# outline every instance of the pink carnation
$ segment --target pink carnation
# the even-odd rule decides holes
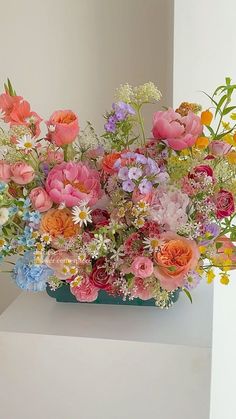
[[[81,283],[80,285],[75,287],[71,286],[70,288],[71,292],[76,298],[78,301],[83,302],[88,302],[86,303],[92,302],[96,300],[98,296],[98,288],[93,285],[89,280],[88,278],[85,278]]]
[[[190,111],[187,116],[182,116],[171,108],[166,111],[159,111],[154,114],[153,123],[153,127],[152,131],[154,138],[166,140],[167,144],[174,150],[181,150],[190,147],[194,145],[198,137],[202,132],[202,127],[200,119],[197,115]]]
[[[151,288],[150,287],[147,283],[146,285],[144,281],[142,278],[135,278],[134,283],[134,285],[132,291],[132,296],[135,298],[139,298],[143,300],[147,300],[152,298],[153,297]]]
[[[91,206],[95,204],[102,195],[102,192],[100,182],[100,177],[98,172],[81,163],[63,162],[52,169],[49,173],[46,182],[45,188],[52,200],[54,202],[58,204],[63,203],[68,207],[79,205],[82,202],[86,202]]]
[[[146,278],[152,275],[153,271],[153,264],[151,260],[147,257],[146,257],[139,256],[135,258],[131,266],[131,270],[134,275],[138,277],[145,278]]]

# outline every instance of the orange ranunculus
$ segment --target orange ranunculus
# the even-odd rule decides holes
[[[210,110],[206,110],[201,113],[201,121],[202,125],[206,125],[208,126],[210,125],[213,118],[213,115],[211,111]]]
[[[52,238],[55,238],[59,236],[63,236],[65,238],[69,238],[74,236],[79,233],[79,226],[74,224],[72,218],[71,211],[65,208],[63,209],[51,209],[47,212],[43,216],[41,221],[40,230],[45,233],[49,233]]]
[[[199,137],[196,141],[195,145],[198,149],[202,150],[206,148],[209,144],[209,139],[206,137],[203,136]]]
[[[118,170],[114,169],[114,165],[116,161],[116,160],[120,158],[121,153],[117,152],[115,152],[110,154],[109,154],[104,157],[102,161],[102,166],[103,170],[106,174],[110,174],[111,175],[117,172],[117,171]]]
[[[165,242],[164,243],[160,250],[153,255],[157,265],[154,270],[156,276],[159,280],[162,287],[167,290],[170,291],[183,286],[185,281],[185,276],[189,270],[196,268],[200,255],[196,241],[190,240],[171,232],[167,232],[160,235],[160,240]]]

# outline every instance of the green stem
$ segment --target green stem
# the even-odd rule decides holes
[[[141,107],[139,107],[141,106],[137,107],[138,119],[141,129],[142,135],[142,140],[143,140],[141,144],[141,145],[145,146],[146,141],[145,132],[144,123],[141,113]]]

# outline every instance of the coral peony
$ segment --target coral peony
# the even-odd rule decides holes
[[[81,163],[65,162],[54,167],[49,173],[46,182],[45,188],[54,203],[64,203],[68,207],[76,206],[85,201],[90,206],[94,205],[102,195],[99,173],[95,170]]]
[[[181,150],[190,147],[194,145],[197,139],[202,133],[202,126],[199,117],[190,111],[187,116],[182,116],[171,108],[166,111],[159,111],[154,114],[153,123],[153,127],[152,131],[154,138],[166,140],[167,144],[174,150]]]
[[[102,165],[103,171],[107,174],[111,175],[117,173],[118,171],[118,169],[114,167],[115,162],[120,158],[121,153],[115,152],[105,156],[102,161]]]
[[[79,127],[78,118],[74,112],[70,110],[58,110],[53,113],[50,118],[47,122],[47,125],[49,129],[48,139],[52,142],[59,147],[72,143],[75,139],[79,133]]]
[[[52,207],[53,203],[51,199],[45,190],[41,187],[36,187],[30,192],[29,197],[32,203],[33,208],[38,211],[40,212],[44,212],[49,210]]]
[[[60,236],[67,238],[73,237],[78,234],[80,230],[78,226],[73,223],[71,212],[69,209],[63,208],[65,209],[51,209],[42,216],[41,222],[40,229],[43,233],[47,233],[53,238]]]
[[[25,185],[29,183],[34,179],[35,175],[34,169],[29,165],[23,162],[19,161],[11,165],[11,180],[20,185]]]
[[[157,265],[154,269],[154,273],[159,280],[162,287],[167,290],[170,291],[183,286],[186,279],[185,275],[187,274],[189,270],[196,268],[200,255],[197,245],[194,240],[190,240],[171,232],[167,232],[160,235],[160,240],[164,240],[164,245],[155,253],[154,257]]]

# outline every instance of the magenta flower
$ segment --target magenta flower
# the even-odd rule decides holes
[[[49,173],[46,182],[45,188],[52,201],[58,204],[64,203],[68,207],[79,205],[81,202],[85,202],[91,206],[95,204],[102,195],[102,192],[100,182],[100,177],[98,172],[81,163],[63,162],[52,169]]]
[[[202,132],[202,126],[199,117],[192,112],[189,112],[187,116],[182,116],[171,108],[166,111],[159,111],[154,114],[153,123],[153,127],[152,131],[154,138],[166,140],[167,144],[174,150],[181,150],[190,147],[194,145],[198,137]]]

